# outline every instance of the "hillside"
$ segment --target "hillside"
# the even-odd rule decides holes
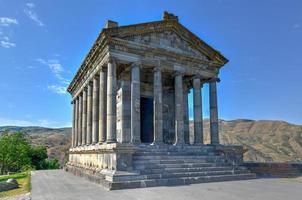
[[[246,120],[231,120],[233,121],[220,120],[219,124],[220,126],[220,135],[221,143],[226,144],[240,144],[249,150],[244,155],[245,161],[302,161],[302,126],[290,124],[286,122],[280,121],[260,120],[262,121]],[[69,147],[71,130],[70,128],[61,128],[57,129],[38,127],[17,127],[8,126],[4,127],[0,127],[0,135],[3,131],[7,130],[11,132],[18,131],[26,132],[34,145],[45,145],[48,149],[48,154],[52,157],[58,157],[61,163],[63,163],[67,160],[66,156]],[[209,121],[205,119],[204,124],[205,140],[207,144],[209,140]],[[193,129],[193,123],[191,123],[189,128]]]

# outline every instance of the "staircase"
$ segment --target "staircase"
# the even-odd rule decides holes
[[[110,190],[118,189],[135,188],[160,186],[183,185],[199,183],[222,181],[240,180],[251,179],[255,178],[255,174],[252,173],[243,166],[230,164],[223,155],[219,155],[210,148],[206,148],[202,151],[193,147],[189,150],[171,149],[151,147],[146,147],[144,146],[133,155],[133,160],[134,172],[127,174],[116,174],[112,176],[109,185]]]

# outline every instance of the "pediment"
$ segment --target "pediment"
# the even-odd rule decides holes
[[[173,31],[165,30],[161,32],[151,32],[142,34],[127,36],[124,37],[120,39],[122,39],[146,45],[149,45],[156,48],[160,48],[177,53],[194,57],[197,57],[203,60],[207,60],[207,61],[211,60],[208,56],[201,52],[197,49],[191,44],[180,36],[175,32]]]

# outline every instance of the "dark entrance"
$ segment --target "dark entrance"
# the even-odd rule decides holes
[[[141,142],[144,143],[152,143],[153,141],[153,98],[151,98],[141,97],[140,114],[141,112]]]

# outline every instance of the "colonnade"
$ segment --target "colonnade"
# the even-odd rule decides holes
[[[109,59],[106,67],[103,67],[98,74],[93,77],[73,99],[72,103],[73,107],[72,147],[108,143],[113,143],[117,142],[116,128],[117,120],[116,106],[117,84],[117,64],[114,59]],[[134,144],[141,144],[140,137],[140,92],[141,84],[140,77],[141,63],[135,63],[131,64],[131,120],[130,118],[131,135],[130,142]],[[184,98],[184,86],[183,82],[184,74],[180,72],[175,72],[174,77],[175,105],[175,145],[188,143],[188,136],[185,136],[185,125],[184,116],[188,110],[188,103]],[[154,112],[153,116],[154,144],[159,144],[163,143],[163,99],[162,72],[160,67],[155,67],[153,71],[153,108]],[[194,144],[203,144],[203,132],[201,79],[197,76],[192,79],[193,91],[194,117]],[[218,125],[216,78],[209,81],[210,115],[210,124],[211,144],[215,145],[219,144]]]

